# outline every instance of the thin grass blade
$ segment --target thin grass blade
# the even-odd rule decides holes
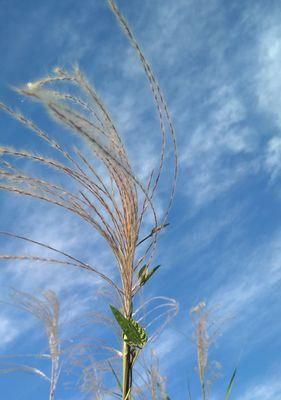
[[[237,368],[235,368],[230,380],[229,385],[228,385],[226,393],[224,397],[224,400],[228,400],[230,396],[232,389],[235,378],[237,372]]]

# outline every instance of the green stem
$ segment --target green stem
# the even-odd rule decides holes
[[[132,400],[132,375],[133,371],[132,354],[132,347],[127,343],[125,334],[123,335],[123,339],[122,354],[123,358],[122,389],[122,400]],[[132,297],[128,296],[127,301],[125,301],[124,313],[127,319],[130,319],[132,316],[133,308],[132,301]]]
[[[131,400],[131,396],[132,378],[132,374],[131,353],[131,349],[124,339],[123,340],[123,351],[122,349],[123,357],[123,376],[122,387],[123,391],[122,396],[122,400]]]
[[[202,387],[202,394],[203,400],[206,400],[206,392],[205,387],[205,383],[203,380]]]
[[[52,358],[51,371],[51,378],[50,385],[49,396],[49,400],[53,400],[54,398],[55,387],[56,377],[56,367],[55,363],[58,361]]]

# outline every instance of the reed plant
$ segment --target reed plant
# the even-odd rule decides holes
[[[206,301],[202,301],[190,309],[189,315],[193,325],[194,332],[195,346],[197,354],[197,365],[196,369],[199,380],[201,392],[201,399],[206,400],[210,398],[212,385],[219,376],[221,367],[220,363],[216,361],[210,361],[209,356],[209,350],[215,343],[217,338],[221,333],[221,324],[225,322],[225,318],[218,317],[215,313],[215,307],[211,308],[207,307]],[[236,375],[237,369],[235,368],[227,386],[223,399],[228,400],[230,396]],[[189,399],[192,399],[191,391],[189,386]]]
[[[121,377],[111,358],[106,360],[102,368],[110,372],[119,391],[114,390],[106,391],[97,376],[100,366],[95,361],[83,367],[84,376],[83,387],[90,391],[93,399],[100,400],[109,396],[129,400],[171,400],[166,391],[165,379],[160,374],[156,354],[152,351],[149,362],[143,355],[143,348],[154,339],[178,309],[176,301],[162,296],[143,298],[137,304],[136,299],[142,288],[157,272],[160,266],[153,263],[159,235],[168,225],[167,218],[174,197],[177,174],[177,148],[173,125],[160,88],[155,78],[151,68],[125,20],[113,0],[107,1],[130,44],[137,54],[149,85],[159,120],[160,144],[158,154],[158,162],[149,172],[146,181],[141,180],[135,172],[117,128],[94,88],[77,66],[68,71],[57,67],[48,75],[16,89],[17,93],[41,104],[55,122],[61,127],[62,143],[33,121],[4,103],[0,102],[0,109],[11,116],[43,142],[55,156],[51,157],[36,152],[0,145],[0,189],[21,196],[29,197],[61,208],[77,216],[103,238],[115,260],[116,278],[97,267],[76,256],[42,241],[12,232],[0,232],[3,237],[18,239],[47,251],[50,256],[34,254],[0,254],[0,260],[26,261],[61,265],[80,269],[100,278],[114,293],[115,303],[107,302],[121,337],[121,349],[112,349],[122,361]],[[44,324],[49,353],[42,355],[50,361],[50,375],[45,374],[41,369],[17,363],[2,363],[1,373],[21,370],[34,373],[49,382],[49,400],[53,400],[60,373],[62,349],[59,334],[59,300],[53,291],[45,291],[40,298],[20,291],[14,291],[14,304],[32,314]],[[207,400],[211,381],[207,376],[208,352],[211,341],[208,322],[210,313],[203,302],[190,310],[190,316],[194,325],[197,353],[197,368],[202,400]],[[168,177],[163,174],[165,163],[169,163],[172,172],[164,210],[158,210],[156,202],[161,182],[168,186]],[[38,173],[28,172],[19,166],[27,161],[51,171],[45,179]],[[80,139],[84,145],[70,149],[65,145],[72,133]],[[224,399],[229,399],[236,373],[235,369],[228,386]],[[95,312],[94,305],[91,319],[108,323],[108,317],[102,317]],[[79,343],[68,352],[72,356],[76,350],[86,347]],[[154,323],[157,327],[148,337],[148,330]],[[164,322],[158,325],[160,317]],[[152,316],[145,322],[147,316]]]
[[[84,221],[104,239],[114,257],[119,279],[114,279],[101,269],[84,261],[82,255],[78,258],[39,240],[10,232],[0,232],[2,236],[21,240],[51,252],[51,256],[42,256],[34,254],[0,254],[0,260],[26,261],[57,264],[82,269],[96,275],[112,288],[118,299],[120,306],[111,305],[112,314],[121,329],[122,339],[122,376],[120,383],[123,400],[132,399],[133,383],[133,371],[136,360],[149,339],[146,330],[134,316],[134,301],[140,290],[157,271],[159,267],[153,264],[159,234],[167,225],[167,217],[174,196],[177,171],[177,153],[174,129],[161,90],[145,57],[134,37],[127,23],[113,0],[108,0],[108,4],[139,59],[149,84],[159,119],[160,143],[158,164],[150,171],[146,182],[142,182],[135,173],[120,135],[116,127],[95,90],[78,67],[74,67],[69,71],[57,67],[47,76],[16,89],[17,93],[41,104],[53,120],[62,126],[62,135],[75,134],[86,144],[86,150],[74,148],[70,150],[32,120],[4,103],[0,103],[0,109],[16,120],[46,144],[56,156],[52,158],[34,152],[5,146],[0,146],[0,189],[17,195],[29,197],[60,207],[76,215]],[[56,358],[52,358],[53,335],[49,329],[49,313],[26,295],[22,304],[25,309],[30,310],[45,321],[53,366],[49,399],[53,398],[58,366]],[[170,187],[164,212],[160,213],[155,204],[165,162],[170,161],[166,154],[167,142],[173,153],[173,169]],[[35,174],[28,173],[19,167],[20,162],[26,161],[44,167],[54,172],[45,179]],[[55,306],[54,296],[49,292],[43,296]],[[60,183],[49,178],[60,175]],[[143,225],[147,230],[142,237]],[[71,191],[66,183],[71,182]],[[153,221],[148,229],[148,221]]]

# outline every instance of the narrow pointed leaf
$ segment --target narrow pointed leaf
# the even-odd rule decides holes
[[[160,267],[160,265],[158,265],[155,267],[147,274],[146,281],[148,281]]]
[[[121,312],[111,305],[110,306],[111,310],[116,320],[121,328],[123,333],[124,339],[129,345],[134,346],[141,348],[146,344],[147,340],[147,335],[145,331],[137,322],[132,319],[128,319],[124,317]]]
[[[235,368],[230,380],[229,384],[227,388],[226,394],[225,395],[224,400],[228,400],[231,393],[234,381],[236,375],[237,369]]]
[[[142,286],[145,282],[147,274],[148,268],[149,267],[145,264],[139,271],[138,274],[138,278],[140,286]]]
[[[143,286],[152,276],[160,267],[160,265],[158,265],[155,267],[149,272],[148,273],[148,269],[147,265],[144,265],[139,271],[138,275],[139,281],[140,286]]]

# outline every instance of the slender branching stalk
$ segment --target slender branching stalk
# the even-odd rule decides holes
[[[51,361],[50,374],[49,376],[39,369],[34,367],[17,363],[0,363],[5,365],[5,369],[1,368],[0,373],[3,373],[15,371],[23,371],[35,374],[40,377],[49,382],[49,400],[53,400],[56,387],[60,372],[60,355],[61,353],[59,335],[59,302],[57,296],[53,291],[49,290],[42,293],[42,298],[38,298],[25,292],[14,290],[12,296],[11,304],[19,308],[20,309],[30,313],[42,323],[43,323],[48,343],[49,354],[8,356],[11,358],[27,357],[48,359]]]
[[[150,394],[151,400],[169,400],[166,389],[166,379],[160,374],[159,367],[159,361],[155,352],[153,350],[151,353],[151,361],[148,369],[147,370],[148,379],[150,391]]]
[[[214,380],[219,376],[217,372],[221,367],[219,362],[209,362],[209,349],[212,344],[214,344],[216,337],[219,335],[220,329],[218,318],[213,318],[212,315],[214,311],[207,308],[206,303],[203,301],[194,306],[190,311],[190,316],[193,323],[194,324],[197,353],[197,366],[202,396],[202,400],[206,400],[212,384]]]

